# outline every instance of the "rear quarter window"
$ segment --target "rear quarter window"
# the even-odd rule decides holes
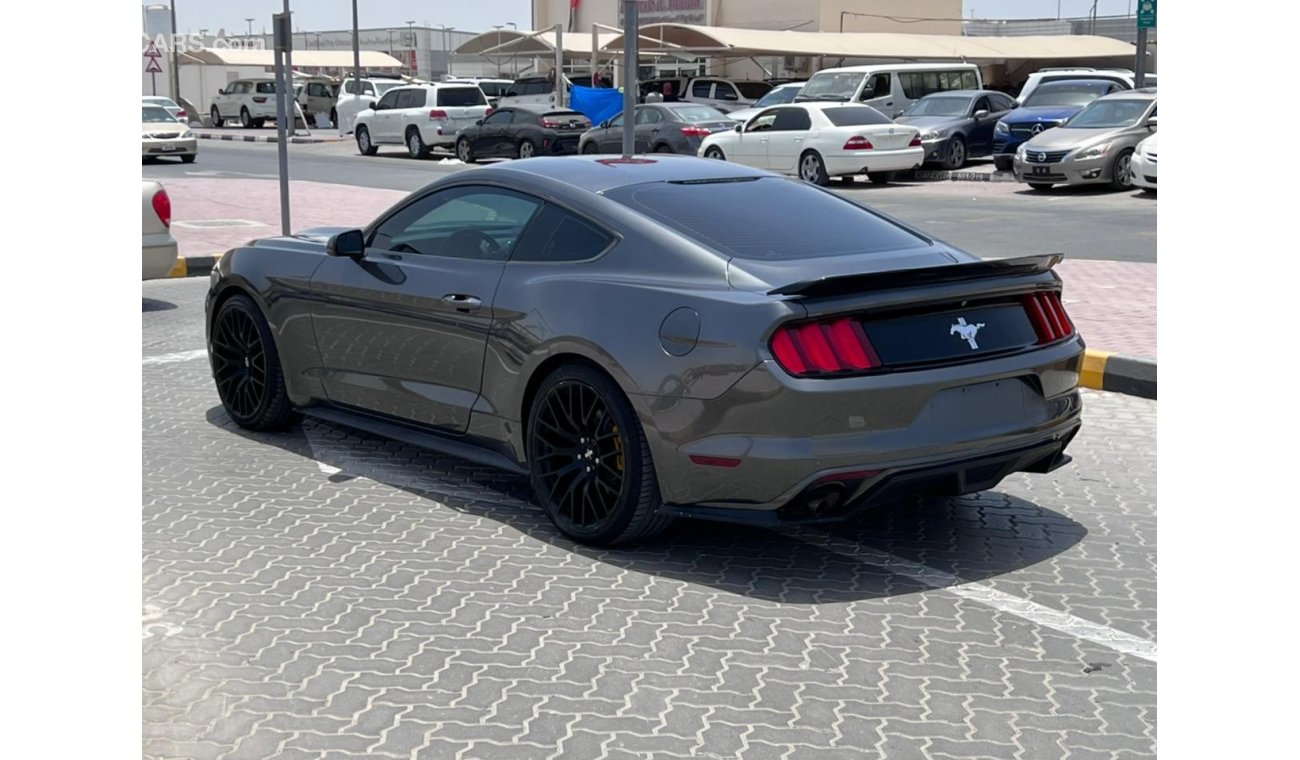
[[[788,260],[876,253],[929,246],[927,240],[851,202],[797,180],[773,177],[681,184],[664,182],[630,186],[606,192],[605,196],[721,253],[739,259]]]
[[[612,235],[593,223],[556,206],[547,204],[529,226],[516,248],[511,261],[547,262],[580,261],[593,258],[601,254],[615,240]]]

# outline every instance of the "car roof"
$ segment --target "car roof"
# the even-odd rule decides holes
[[[836,73],[846,72],[853,73],[887,70],[906,71],[919,70],[942,69],[948,70],[956,68],[965,69],[979,69],[976,64],[956,62],[949,63],[937,62],[929,63],[881,64],[873,64],[827,68],[819,70],[816,74],[831,72]]]
[[[1090,77],[1080,77],[1076,78],[1066,79],[1043,83],[1040,88],[1055,87],[1055,86],[1077,84],[1084,84],[1096,86],[1110,86],[1116,84],[1113,80]]]
[[[506,180],[511,174],[520,173],[557,181],[587,192],[596,193],[631,185],[659,182],[696,182],[773,176],[767,172],[732,163],[686,155],[657,154],[652,157],[636,156],[628,162],[615,155],[575,155],[560,157],[537,157],[522,161],[503,162],[482,167],[474,172],[475,179],[498,176]]]
[[[1140,90],[1128,90],[1112,93],[1097,99],[1100,100],[1120,100],[1127,99],[1152,101],[1156,100],[1156,95],[1155,88],[1143,88]]]

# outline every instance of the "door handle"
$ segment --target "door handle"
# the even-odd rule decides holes
[[[442,298],[443,302],[452,305],[458,311],[466,313],[476,311],[481,308],[482,302],[480,298],[474,296],[462,294],[447,294]]]

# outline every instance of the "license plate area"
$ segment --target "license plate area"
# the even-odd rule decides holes
[[[889,367],[952,362],[1025,348],[1036,343],[1037,335],[1022,305],[1017,301],[865,322],[863,328],[884,365]]]

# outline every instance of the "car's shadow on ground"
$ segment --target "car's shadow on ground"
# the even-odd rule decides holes
[[[1116,190],[1105,184],[1075,185],[1053,185],[1049,188],[1039,189],[1034,189],[1022,183],[1020,188],[1016,190],[1013,194],[1031,197],[1035,196],[1046,197],[1085,197],[1110,195],[1131,194],[1130,190]]]
[[[142,312],[163,311],[177,309],[176,305],[170,302],[144,297],[142,300]]]
[[[624,569],[710,587],[766,601],[800,604],[840,603],[899,595],[1002,575],[1046,560],[1071,548],[1085,537],[1087,529],[1067,516],[1028,501],[996,491],[958,498],[918,501],[873,511],[848,524],[775,530],[680,519],[668,533],[642,544],[602,550],[574,543],[558,532],[533,499],[529,479],[310,419],[284,433],[260,434],[237,428],[219,406],[207,412],[209,423],[263,445],[272,445],[340,470],[319,477],[340,486],[356,478],[367,478],[470,515],[492,520],[569,552]],[[436,521],[435,507],[430,505],[429,521]],[[374,535],[358,536],[372,542]]]

